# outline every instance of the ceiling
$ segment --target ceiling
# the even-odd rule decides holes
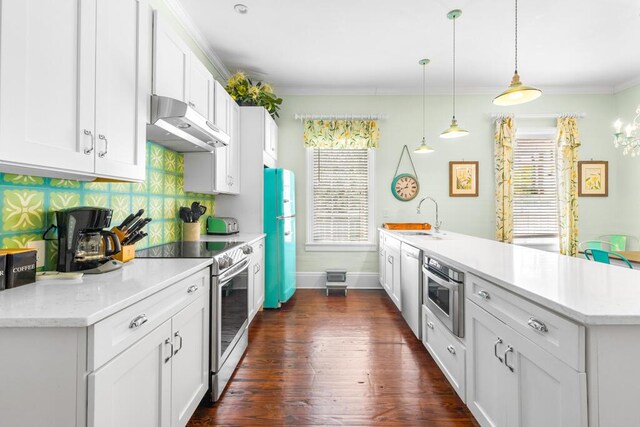
[[[446,93],[451,88],[452,22],[445,17],[449,9],[460,8],[464,12],[457,22],[457,80],[460,93],[487,93],[502,89],[509,83],[514,67],[514,0],[177,0],[173,0],[182,10],[189,24],[195,27],[200,44],[216,54],[229,72],[243,70],[253,77],[273,83],[279,93],[312,93],[361,94],[414,93],[421,88],[422,70],[417,60],[427,56],[432,62],[426,67],[429,93]],[[536,86],[548,92],[584,93],[613,92],[640,82],[640,0],[519,0],[519,70],[523,83]],[[243,15],[233,11],[236,3],[246,4],[250,10]]]

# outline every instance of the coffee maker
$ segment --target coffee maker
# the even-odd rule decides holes
[[[112,209],[89,207],[79,207],[56,211],[58,238],[58,256],[57,271],[65,272],[102,273],[120,268],[123,264],[110,258],[121,251],[121,245],[119,239],[113,232],[103,229],[109,227],[112,216]]]

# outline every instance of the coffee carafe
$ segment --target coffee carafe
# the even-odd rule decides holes
[[[123,264],[110,258],[121,251],[121,244],[115,233],[104,229],[110,226],[112,214],[112,209],[88,207],[80,207],[56,211],[58,238],[58,257],[57,270],[63,272],[81,271],[85,273],[100,273],[120,268]]]

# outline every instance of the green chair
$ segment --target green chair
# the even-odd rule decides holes
[[[579,252],[583,252],[587,249],[610,250],[612,250],[612,246],[610,242],[602,240],[592,240],[580,242],[578,246]]]
[[[585,259],[591,260],[602,263],[610,264],[610,257],[616,258],[624,262],[629,268],[633,269],[631,262],[625,257],[615,252],[605,250],[588,248],[584,250]]]

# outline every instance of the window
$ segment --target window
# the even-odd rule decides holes
[[[554,139],[518,139],[514,149],[513,162],[513,229],[514,243],[537,247],[550,250],[558,250],[558,206],[557,198],[558,192],[556,174],[556,145]]]
[[[309,204],[308,213],[307,250],[375,250],[373,216],[373,162],[374,152],[370,149],[314,149],[308,148],[308,186]]]

